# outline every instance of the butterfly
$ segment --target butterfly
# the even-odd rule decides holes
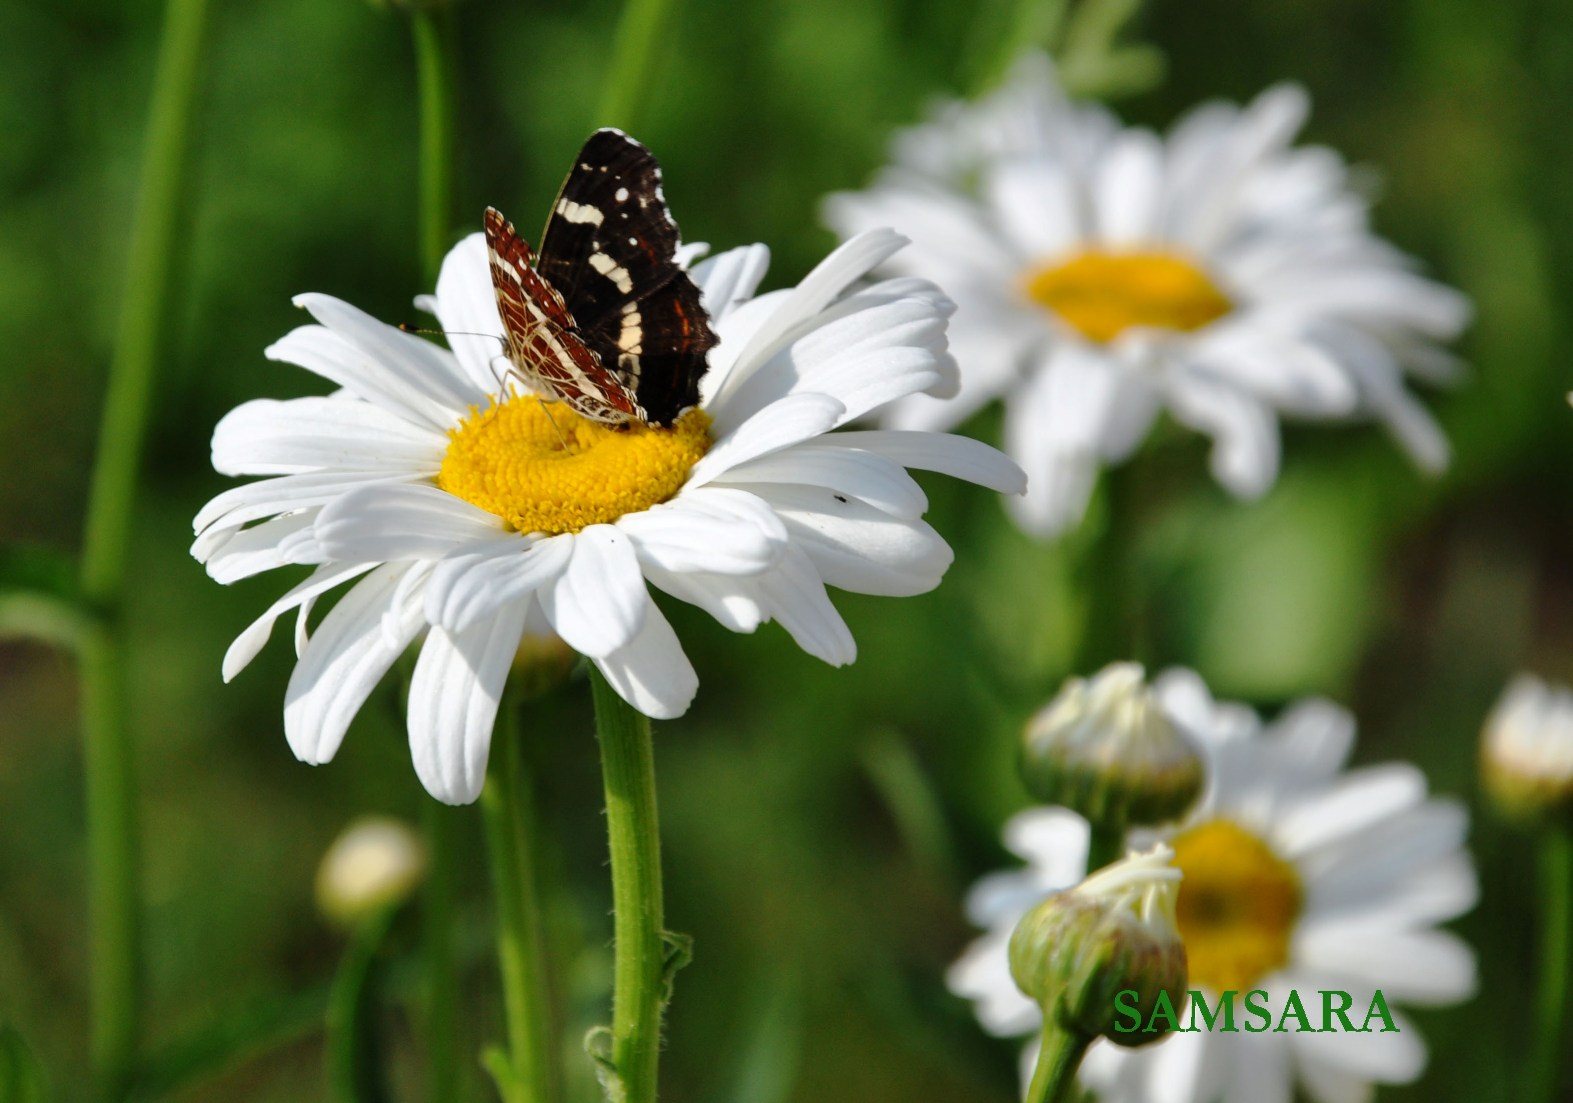
[[[585,141],[552,206],[537,255],[498,210],[488,208],[483,219],[493,285],[505,332],[505,353],[513,369],[533,390],[560,401],[588,420],[621,425],[637,422],[668,427],[697,402],[708,350],[717,343],[696,284],[674,257],[681,236],[663,198],[659,164],[646,147],[616,129],[601,129]]]

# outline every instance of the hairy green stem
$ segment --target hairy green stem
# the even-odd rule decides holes
[[[460,1097],[462,1080],[458,1056],[459,978],[452,933],[456,890],[458,812],[429,800],[422,811],[430,868],[423,890],[422,952],[424,969],[423,1024],[427,1055],[427,1098],[434,1103],[447,1103]],[[434,288],[453,228],[453,181],[456,161],[454,56],[451,39],[451,16],[445,11],[414,10],[410,15],[417,77],[419,130],[418,167],[418,250],[425,288]]]
[[[125,291],[105,394],[98,448],[90,482],[81,569],[81,596],[97,622],[81,641],[82,716],[86,799],[87,863],[92,993],[91,1059],[98,1095],[105,1099],[122,1096],[137,1059],[140,978],[137,832],[132,748],[127,726],[125,647],[122,605],[130,531],[159,345],[167,326],[173,244],[187,161],[188,134],[206,23],[206,0],[168,0],[157,65],[138,197],[129,245]]]
[[[554,1059],[557,1053],[552,1023],[543,928],[538,883],[537,830],[531,781],[523,767],[513,699],[504,698],[491,753],[491,771],[481,797],[498,915],[498,950],[507,1025],[507,1073],[500,1084],[507,1103],[557,1103],[561,1081]]]
[[[1533,1066],[1534,1085],[1529,1099],[1543,1103],[1553,1103],[1566,1097],[1559,1091],[1570,974],[1573,959],[1570,955],[1570,941],[1573,937],[1573,834],[1559,825],[1546,829],[1541,840],[1540,860],[1541,886],[1541,944],[1538,964],[1540,983],[1537,999],[1535,1060]]]
[[[1091,1042],[1087,1037],[1048,1024],[1044,1029],[1039,1057],[1026,1096],[1026,1103],[1068,1103],[1076,1098],[1075,1079],[1078,1068]]]
[[[617,126],[629,131],[645,121],[640,108],[651,100],[650,86],[656,59],[662,51],[673,48],[670,32],[677,5],[676,0],[627,0],[620,20],[603,95],[595,122],[599,126]]]
[[[651,1103],[656,1098],[661,1025],[664,996],[663,892],[652,740],[649,719],[624,701],[597,670],[591,672],[598,736],[601,748],[613,889],[615,953],[611,1057],[627,1103]]]

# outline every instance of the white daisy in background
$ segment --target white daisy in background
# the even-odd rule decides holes
[[[555,633],[592,661],[626,700],[653,718],[680,716],[697,690],[697,676],[646,584],[702,608],[735,632],[775,619],[808,652],[836,666],[853,661],[856,645],[824,588],[907,596],[934,588],[952,559],[951,549],[922,519],[927,499],[905,468],[939,471],[1010,493],[1024,490],[1022,471],[996,451],[964,438],[906,431],[830,432],[882,403],[955,384],[944,332],[952,304],[927,281],[900,278],[853,286],[906,241],[888,230],[862,235],[837,250],[794,288],[754,296],[769,258],[760,244],[723,253],[692,270],[722,343],[711,353],[701,403],[672,429],[608,429],[523,393],[495,402],[498,343],[481,335],[502,334],[482,234],[471,235],[448,254],[434,296],[417,300],[451,332],[451,352],[318,293],[296,299],[320,323],[296,329],[267,350],[268,357],[303,366],[343,388],[329,396],[248,402],[224,417],[213,435],[213,465],[224,474],[274,476],[219,494],[196,517],[193,553],[222,584],[293,563],[316,568],[241,634],[223,660],[226,681],[261,651],[277,618],[298,609],[297,662],[286,693],[284,725],[291,748],[306,763],[332,759],[354,714],[395,659],[427,628],[409,693],[408,727],[416,773],[434,797],[468,803],[480,792],[499,695],[524,632]],[[306,628],[314,600],[351,579],[358,579],[312,632]]]
[[[1318,989],[1350,992],[1357,1027],[1377,988],[1389,1003],[1440,1005],[1466,999],[1475,989],[1474,952],[1458,937],[1435,926],[1472,908],[1479,892],[1471,860],[1463,845],[1468,815],[1457,802],[1427,798],[1427,782],[1415,766],[1399,763],[1343,770],[1355,733],[1350,715],[1325,701],[1304,701],[1267,726],[1245,706],[1214,703],[1200,679],[1189,671],[1169,671],[1156,680],[1153,691],[1173,717],[1207,750],[1210,779],[1200,805],[1183,823],[1158,835],[1133,833],[1132,846],[1160,838],[1175,849],[1173,864],[1183,872],[1176,915],[1189,962],[1190,987],[1207,993],[1215,1005],[1221,992],[1265,989],[1275,1020],[1290,988],[1300,991],[1316,1026],[1322,1025]],[[1291,1103],[1297,1084],[1316,1103],[1349,1103],[1370,1098],[1371,1084],[1412,1082],[1423,1069],[1427,1054],[1413,1023],[1394,1011],[1398,1033],[1177,1033],[1141,1050],[1094,1043],[1080,1076],[1107,1103]],[[969,917],[987,930],[952,967],[948,979],[953,991],[972,1000],[984,1029],[1001,1036],[1034,1034],[1040,1027],[1039,1010],[1011,983],[1006,946],[1017,921],[1049,892],[1076,884],[1086,872],[1088,824],[1069,810],[1040,806],[1017,815],[1005,826],[1005,844],[1029,866],[984,877],[968,896]]]
[[[1275,482],[1279,459],[1279,416],[1318,419],[1380,418],[1426,471],[1441,470],[1448,460],[1448,443],[1427,411],[1405,388],[1406,374],[1441,382],[1457,375],[1457,363],[1436,345],[1459,334],[1470,312],[1461,294],[1416,275],[1412,261],[1368,230],[1368,202],[1351,189],[1344,160],[1325,148],[1290,146],[1308,111],[1307,95],[1295,86],[1275,86],[1244,109],[1216,102],[1191,111],[1166,137],[1121,125],[1106,109],[1067,102],[1045,58],[1029,57],[999,92],[973,105],[951,104],[895,140],[893,162],[866,191],[829,196],[826,219],[847,237],[877,225],[895,226],[914,241],[887,269],[934,278],[958,304],[950,340],[963,374],[957,398],[911,395],[883,413],[890,427],[932,429],[954,427],[995,397],[1005,402],[1005,449],[1028,471],[1032,491],[1012,505],[1021,524],[1035,534],[1054,535],[1080,522],[1100,466],[1129,457],[1161,411],[1214,439],[1211,466],[1218,481],[1241,498],[1259,496]]]
[[[1500,809],[1510,814],[1528,816],[1573,808],[1573,692],[1563,686],[1552,686],[1527,673],[1513,678],[1487,720],[1482,733],[1481,766],[1486,788]]]

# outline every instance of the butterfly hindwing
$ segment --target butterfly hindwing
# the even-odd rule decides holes
[[[558,294],[581,339],[634,397],[648,422],[667,426],[684,410],[695,405],[708,350],[716,344],[697,285],[673,257],[681,237],[663,199],[659,164],[644,146],[618,131],[608,129],[595,132],[582,148],[550,212],[536,267]]]

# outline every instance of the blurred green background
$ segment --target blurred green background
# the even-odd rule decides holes
[[[1118,656],[1103,641],[1134,628],[1142,661],[1197,666],[1218,693],[1272,710],[1300,694],[1327,694],[1361,719],[1360,761],[1413,758],[1440,792],[1476,799],[1475,732],[1506,678],[1519,667],[1573,680],[1568,372],[1573,147],[1559,136],[1573,108],[1573,5],[1545,1],[1157,0],[1137,26],[1169,59],[1164,83],[1118,106],[1130,119],[1162,125],[1204,97],[1246,98],[1282,78],[1306,83],[1316,105],[1307,138],[1335,146],[1379,180],[1378,229],[1476,301],[1479,316],[1462,347],[1472,378],[1435,402],[1457,451],[1450,475],[1426,482],[1373,427],[1290,429],[1280,485],[1259,504],[1237,505],[1208,481],[1202,441],[1168,434],[1112,481],[1133,541],[1109,551],[1102,507],[1060,547],[1034,545],[1010,526],[993,494],[940,479],[925,482],[958,560],[940,591],[912,600],[837,597],[861,647],[857,664],[836,672],[801,654],[774,625],[740,641],[688,607],[667,607],[703,682],[691,714],[656,730],[671,924],[698,944],[670,1014],[662,1098],[682,1102],[1014,1100],[1016,1045],[986,1038],[941,977],[971,933],[959,911],[966,885],[1004,862],[997,826],[1026,800],[1011,765],[1016,728],[1071,670]],[[166,336],[132,562],[134,724],[142,783],[150,1001],[144,1032],[160,1060],[190,1052],[191,1033],[254,1014],[280,1043],[174,1095],[185,1100],[304,1100],[324,1097],[315,1006],[344,946],[310,900],[316,859],[347,820],[366,811],[420,815],[392,682],[363,711],[336,762],[316,770],[294,762],[281,734],[281,699],[293,656],[281,638],[232,686],[220,685],[218,661],[231,638],[287,583],[271,575],[221,589],[187,555],[192,514],[226,484],[207,462],[211,426],[243,399],[309,393],[319,382],[260,353],[299,320],[291,294],[328,291],[391,321],[414,320],[418,277],[413,56],[404,18],[352,0],[215,4],[180,239],[175,316]],[[0,15],[0,528],[6,541],[75,549],[117,307],[161,8],[148,0],[6,0]],[[989,6],[907,0],[685,0],[637,134],[658,153],[684,237],[724,247],[762,239],[775,251],[770,287],[794,281],[833,244],[815,216],[822,193],[865,183],[895,126],[915,121],[933,96],[954,92]],[[80,763],[73,662],[47,646],[7,641],[0,653],[0,1020],[21,1027],[50,1070],[59,1100],[82,1097],[86,1038]],[[477,0],[457,6],[463,231],[490,202],[537,226],[606,78],[618,4],[528,5]],[[527,754],[542,792],[556,982],[570,1013],[564,1040],[583,1100],[594,1095],[577,1039],[606,1013],[610,935],[601,800],[586,686],[576,682],[537,706],[527,722]],[[1461,928],[1480,950],[1483,992],[1470,1006],[1418,1014],[1434,1055],[1424,1082],[1383,1098],[1499,1100],[1524,1045],[1535,891],[1526,842],[1480,814],[1472,834],[1485,894]],[[483,856],[474,812],[464,818],[465,1051],[500,1035]],[[419,1058],[411,1040],[415,923],[405,916],[389,1014],[401,1098],[418,1098]],[[468,1070],[475,1099],[491,1093],[477,1064]],[[998,417],[986,413],[970,429],[993,440]]]

